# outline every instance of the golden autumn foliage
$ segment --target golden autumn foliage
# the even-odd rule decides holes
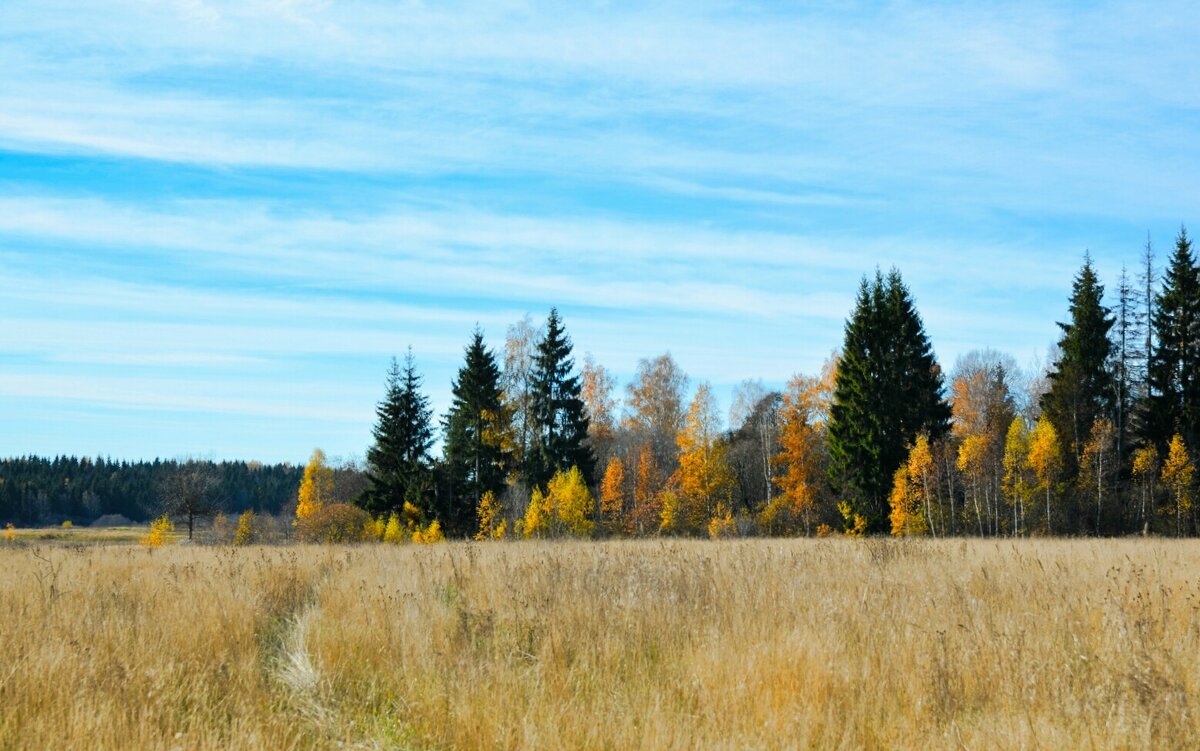
[[[1132,476],[1138,487],[1138,518],[1143,526],[1143,531],[1147,531],[1149,523],[1149,513],[1155,508],[1156,484],[1160,469],[1159,455],[1157,450],[1152,444],[1138,449],[1133,455],[1131,472]]]
[[[1037,479],[1037,490],[1045,494],[1045,524],[1047,533],[1052,532],[1052,496],[1063,468],[1063,461],[1061,445],[1057,431],[1049,419],[1044,414],[1038,421],[1030,437],[1027,464]]]
[[[928,512],[931,499],[930,479],[933,469],[933,458],[928,435],[921,434],[909,452],[908,460],[894,474],[892,491],[889,497],[891,534],[898,537],[921,535],[929,533]]]
[[[658,469],[651,443],[648,442],[639,447],[637,469],[634,486],[633,509],[631,515],[631,524],[635,533],[641,536],[659,528],[661,520],[662,500],[658,487]]]
[[[601,484],[599,501],[601,518],[607,531],[611,534],[626,534],[631,531],[628,526],[630,506],[624,464],[620,457],[613,457],[608,464]]]
[[[140,539],[140,544],[146,547],[157,548],[174,541],[175,526],[167,515],[165,514],[152,522],[148,533]]]
[[[662,531],[667,532],[698,533],[707,528],[707,523],[718,514],[718,510],[730,504],[735,480],[726,457],[727,447],[719,433],[720,426],[715,398],[708,383],[701,383],[690,406],[683,429],[678,433],[677,442],[680,453],[676,481],[678,497],[678,510],[672,510],[669,518],[664,504]]]
[[[14,524],[10,521],[6,526],[4,533],[4,537],[6,541],[11,542],[15,541],[16,535]]]
[[[591,535],[594,529],[595,501],[583,478],[581,471],[575,466],[568,471],[556,473],[549,481],[545,495],[535,488],[523,525],[525,537],[565,534],[576,537],[586,537]]]
[[[304,472],[298,494],[296,513],[297,522],[300,523],[316,514],[327,504],[332,501],[334,478],[333,470],[327,465],[325,453],[319,449],[315,449],[312,454]]]
[[[413,531],[411,539],[413,543],[422,544],[432,544],[445,542],[445,537],[439,521],[435,519],[427,525],[422,527],[418,527]]]
[[[392,544],[401,544],[406,538],[404,529],[397,514],[393,511],[389,516],[384,528],[382,539],[385,543]]]
[[[1163,464],[1160,478],[1170,500],[1169,504],[1163,509],[1163,513],[1174,521],[1176,535],[1182,534],[1185,521],[1190,515],[1194,501],[1195,466],[1180,435],[1175,433],[1169,445],[1167,458]]]
[[[823,481],[821,464],[823,435],[817,422],[820,418],[820,395],[825,387],[822,380],[803,376],[796,376],[789,383],[782,397],[780,413],[779,451],[772,459],[772,464],[782,469],[782,473],[771,479],[781,492],[759,513],[759,524],[768,534],[787,535],[810,531],[816,504],[817,489]]]
[[[258,540],[259,535],[255,522],[255,515],[253,511],[248,509],[239,516],[238,524],[234,535],[233,544],[239,546],[251,544]]]
[[[1025,505],[1028,501],[1032,487],[1027,477],[1030,436],[1024,417],[1015,417],[1007,432],[1002,463],[1004,472],[1002,483],[1002,491],[1007,501],[1014,509],[1019,518],[1023,518]]]
[[[734,537],[737,535],[737,525],[731,511],[728,507],[718,508],[717,514],[710,521],[707,528],[708,534],[711,539],[718,539]]]
[[[475,536],[475,540],[503,539],[507,530],[507,521],[503,515],[503,508],[493,491],[489,490],[483,494],[477,508],[477,514],[479,521],[478,531]]]

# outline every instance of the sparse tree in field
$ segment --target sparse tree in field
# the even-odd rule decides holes
[[[685,423],[677,438],[680,453],[677,474],[679,513],[668,516],[664,508],[663,532],[695,533],[706,529],[709,520],[730,511],[734,481],[726,457],[727,447],[720,434],[720,419],[715,398],[709,385],[701,383],[689,408]]]
[[[677,449],[676,436],[683,425],[684,413],[684,393],[688,384],[688,378],[670,354],[666,353],[651,360],[640,359],[633,379],[627,386],[624,425],[639,443],[648,444],[653,454],[653,466],[666,477],[673,472],[677,462]]]
[[[580,378],[573,373],[572,345],[556,309],[552,309],[547,321],[544,335],[537,348],[532,375],[532,395],[533,435],[524,473],[529,486],[544,487],[556,473],[578,468],[586,484],[590,482],[594,471],[594,456],[588,442],[589,421],[581,395]]]
[[[1185,530],[1184,525],[1189,518],[1194,504],[1194,495],[1195,467],[1182,436],[1177,434],[1171,438],[1167,456],[1161,471],[1161,481],[1168,494],[1170,505],[1163,510],[1173,519],[1176,536],[1181,536]]]
[[[919,433],[927,432],[934,441],[949,431],[950,408],[944,398],[944,380],[910,293],[895,269],[885,278],[877,271],[873,282],[863,278],[854,310],[846,326],[845,341],[837,371],[835,394],[829,424],[830,481],[841,496],[848,527],[865,525],[866,532],[888,531],[888,501],[896,470],[904,461],[909,447]]]
[[[333,502],[332,496],[334,485],[333,470],[328,466],[325,453],[319,448],[314,450],[306,467],[299,487],[296,511],[296,521],[301,524],[313,517],[327,505]]]
[[[1082,487],[1094,492],[1096,504],[1096,534],[1102,534],[1103,505],[1106,492],[1114,482],[1118,470],[1117,459],[1118,431],[1113,422],[1106,418],[1098,418],[1093,425],[1087,442],[1084,447],[1081,458],[1079,479]]]
[[[477,508],[485,493],[490,493],[497,497],[505,488],[511,457],[511,447],[508,437],[507,412],[503,404],[500,386],[500,372],[493,353],[485,345],[482,332],[476,329],[465,353],[465,360],[452,385],[452,403],[445,421],[444,465],[449,481],[449,497],[444,499],[440,513],[446,532],[454,536],[473,534],[478,529]]]
[[[534,426],[532,386],[534,363],[538,343],[542,338],[543,332],[534,326],[528,314],[507,328],[503,358],[503,369],[501,379],[501,387],[505,409],[510,416],[514,448],[512,459],[516,467],[523,467],[534,435]]]
[[[1113,424],[1115,429],[1113,463],[1118,467],[1124,466],[1128,442],[1129,431],[1138,387],[1141,333],[1139,328],[1137,294],[1126,268],[1123,264],[1117,288],[1117,302],[1113,311],[1115,322],[1112,332],[1113,350],[1111,369],[1113,374],[1114,398]]]
[[[188,539],[193,540],[195,519],[213,515],[223,507],[225,499],[220,495],[220,483],[213,464],[194,460],[185,460],[163,478],[159,488],[159,508],[163,514],[185,518],[188,529]]]
[[[1033,472],[1037,482],[1036,490],[1044,493],[1045,501],[1045,522],[1047,535],[1052,533],[1052,496],[1059,482],[1063,469],[1062,446],[1056,429],[1049,416],[1043,415],[1038,421],[1030,437],[1027,464]]]
[[[1162,292],[1157,297],[1152,323],[1154,344],[1148,366],[1149,386],[1141,437],[1162,452],[1175,434],[1181,435],[1188,449],[1196,448],[1197,426],[1200,421],[1200,272],[1186,229],[1181,227],[1163,282]]]
[[[386,395],[377,408],[377,422],[373,431],[374,442],[367,454],[369,489],[365,495],[365,507],[374,514],[384,514],[400,510],[407,501],[426,512],[431,511],[432,472],[429,450],[433,442],[431,421],[432,411],[427,397],[421,393],[421,379],[417,372],[411,347],[406,354],[403,370],[394,359],[388,374]]]
[[[1138,491],[1139,505],[1137,511],[1137,525],[1144,534],[1148,530],[1149,518],[1148,514],[1156,508],[1157,481],[1160,470],[1158,450],[1152,445],[1146,445],[1135,451],[1133,457],[1131,475],[1137,485]]]
[[[588,420],[588,442],[594,456],[599,463],[607,465],[611,454],[616,432],[616,417],[617,403],[614,393],[616,386],[616,379],[608,369],[596,362],[589,353],[584,359],[584,363],[580,373],[581,395]]]
[[[733,404],[730,411],[731,426],[727,456],[730,467],[735,477],[734,507],[749,513],[759,512],[772,505],[776,494],[774,480],[777,468],[772,461],[779,450],[780,414],[782,398],[778,392],[767,391],[759,381],[747,380],[735,388]]]

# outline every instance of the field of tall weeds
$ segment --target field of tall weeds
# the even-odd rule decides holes
[[[0,748],[146,749],[308,748],[768,749],[803,748],[1194,748],[1200,738],[1200,546],[1184,540],[913,541],[811,540],[453,543],[439,546],[243,547],[0,546]]]

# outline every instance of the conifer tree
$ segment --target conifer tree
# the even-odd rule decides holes
[[[594,457],[588,441],[589,422],[581,395],[580,377],[573,374],[574,362],[571,356],[572,345],[556,309],[551,309],[544,335],[537,347],[532,375],[532,402],[533,434],[525,468],[526,480],[531,487],[543,487],[557,473],[577,467],[586,483],[590,485],[593,479]]]
[[[1041,397],[1041,407],[1056,429],[1068,464],[1065,468],[1071,477],[1077,469],[1082,452],[1097,419],[1113,417],[1114,409],[1113,375],[1109,368],[1113,347],[1108,335],[1116,322],[1102,302],[1104,290],[1096,274],[1089,255],[1085,255],[1084,264],[1075,278],[1069,308],[1070,322],[1058,324],[1063,333],[1059,341],[1059,355],[1049,374],[1050,390]]]
[[[1197,424],[1200,420],[1200,294],[1200,272],[1185,228],[1181,228],[1175,247],[1163,280],[1163,290],[1157,297],[1152,322],[1154,337],[1148,368],[1150,392],[1147,399],[1141,437],[1165,454],[1167,445],[1174,434],[1179,433],[1188,447],[1195,448],[1197,439]]]
[[[377,423],[373,431],[374,443],[367,453],[369,487],[362,499],[368,511],[377,514],[401,511],[406,501],[425,513],[431,512],[430,495],[432,484],[431,460],[428,453],[433,441],[431,423],[432,411],[427,397],[420,392],[421,378],[417,373],[411,347],[406,354],[403,370],[394,358],[389,372],[385,397],[377,407]]]
[[[504,436],[508,433],[500,385],[500,371],[494,353],[486,347],[480,330],[476,329],[465,353],[465,360],[452,385],[452,403],[444,424],[445,430],[444,458],[449,487],[448,497],[443,500],[443,525],[447,533],[456,536],[475,532],[478,528],[477,509],[485,494],[490,492],[497,498],[506,486],[508,462]]]
[[[912,298],[898,271],[893,270],[886,279],[877,271],[873,282],[863,278],[854,312],[847,323],[842,358],[839,364],[829,424],[830,478],[836,492],[841,495],[850,519],[865,518],[868,532],[883,533],[890,531],[888,500],[896,471],[907,458],[908,450],[920,432],[927,432],[931,441],[936,441],[949,430],[950,407],[945,400],[944,380]]]

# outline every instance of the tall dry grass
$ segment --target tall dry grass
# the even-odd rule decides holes
[[[740,542],[660,541],[222,549],[185,546],[152,551],[127,548],[0,549],[0,748],[922,748],[1195,748],[1200,737],[1200,547],[1188,541],[757,541]]]

